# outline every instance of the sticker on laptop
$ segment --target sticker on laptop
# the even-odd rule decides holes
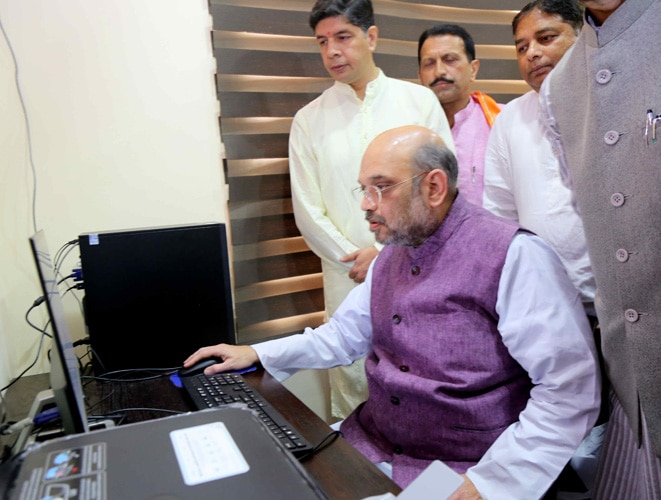
[[[241,474],[251,469],[223,422],[215,422],[206,424],[177,430],[170,432],[170,437],[185,484],[191,486]]]

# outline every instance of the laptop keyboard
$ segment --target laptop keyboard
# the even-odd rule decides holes
[[[219,373],[214,375],[208,376],[201,374],[181,378],[183,386],[198,410],[217,407],[235,403],[244,403],[255,412],[264,425],[284,446],[296,456],[301,456],[312,450],[312,446],[298,433],[276,409],[268,403],[264,397],[248,384],[240,374]]]

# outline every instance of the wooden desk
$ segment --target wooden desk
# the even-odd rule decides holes
[[[316,455],[302,463],[307,472],[315,479],[329,499],[359,499],[388,492],[398,493],[402,490],[343,439],[339,438]],[[99,415],[130,408],[141,408],[127,411],[124,424],[168,416],[168,413],[149,409],[159,409],[186,412],[192,409],[183,391],[175,387],[166,377],[138,382],[119,382],[105,383],[93,381],[86,385],[85,392],[92,407],[92,414]],[[254,387],[312,444],[319,443],[330,431],[329,426],[281,384],[264,371],[260,370],[243,376]],[[10,406],[9,419],[16,420],[22,418],[28,413],[34,397],[39,391],[48,388],[48,375],[37,375],[23,378],[8,390],[6,397]]]

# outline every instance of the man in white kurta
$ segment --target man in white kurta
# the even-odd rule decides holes
[[[557,253],[588,311],[592,311],[595,291],[595,284],[588,255],[582,221],[571,203],[571,190],[562,183],[557,159],[545,135],[543,125],[538,118],[538,92],[532,91],[510,102],[497,118],[489,140],[486,156],[484,207],[499,216],[516,221],[523,227],[531,230],[544,239]]]
[[[418,124],[437,131],[450,147],[454,148],[447,119],[435,95],[423,86],[387,77],[374,63],[373,56],[379,31],[373,24],[370,1],[364,0],[364,18],[353,19],[335,15],[333,9],[324,10],[328,2],[317,2],[309,19],[319,43],[323,64],[336,83],[296,113],[290,133],[289,158],[293,206],[297,226],[311,250],[321,258],[322,263],[326,316],[330,317],[352,288],[364,280],[368,265],[378,252],[353,192],[356,187],[362,155],[370,141],[381,132],[401,125]],[[363,361],[359,360],[351,366],[330,370],[332,415],[344,419],[367,395]]]
[[[483,206],[495,214],[518,222],[521,226],[534,232],[545,240],[558,254],[573,284],[578,290],[588,313],[594,315],[593,304],[595,292],[595,283],[587,251],[586,240],[582,222],[573,205],[571,191],[562,181],[558,161],[545,134],[545,126],[539,116],[539,89],[546,76],[574,42],[582,24],[582,13],[578,5],[558,5],[558,10],[544,11],[541,5],[520,12],[515,18],[513,26],[519,68],[523,77],[533,90],[514,100],[498,115],[488,141],[485,163],[485,185]]]

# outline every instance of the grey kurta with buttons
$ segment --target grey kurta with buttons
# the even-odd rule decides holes
[[[644,413],[656,455],[661,457],[661,52],[659,32],[661,16],[661,2],[657,0],[626,0],[608,19],[596,34],[594,28],[586,25],[575,45],[547,78],[550,112],[556,122],[552,126],[559,134],[556,143],[562,148],[577,205],[583,220],[597,287],[595,305],[600,322],[607,374],[636,434],[640,438],[640,408]],[[649,109],[660,118],[656,128],[658,140],[654,142],[651,127],[645,132]]]

